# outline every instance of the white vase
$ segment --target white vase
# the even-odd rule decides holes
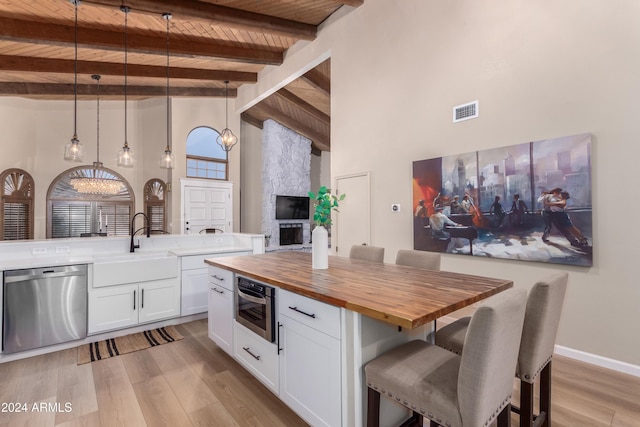
[[[312,233],[312,269],[328,269],[328,233],[324,226],[316,226]]]

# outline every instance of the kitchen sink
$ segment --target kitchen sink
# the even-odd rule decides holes
[[[111,286],[115,285],[133,283],[177,277],[179,272],[178,257],[165,251],[163,252],[139,252],[123,254],[106,255],[98,255],[94,257],[93,270],[93,287]]]

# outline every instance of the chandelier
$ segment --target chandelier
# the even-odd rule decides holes
[[[225,94],[226,106],[225,110],[226,114],[226,127],[217,138],[216,141],[225,152],[229,152],[237,143],[238,139],[228,127],[228,85],[229,81],[227,79],[225,82]]]
[[[115,179],[90,177],[92,178],[71,178],[71,184],[75,190],[79,193],[97,195],[117,195],[122,189],[122,185],[121,181]],[[100,168],[103,164],[96,165],[97,162],[93,165]]]
[[[70,183],[75,190],[79,193],[95,195],[116,195],[121,191],[123,186],[121,181],[117,179],[108,177],[111,175],[103,168],[103,163],[99,161],[99,143],[100,129],[99,125],[100,107],[100,80],[101,76],[96,74],[91,76],[97,83],[96,97],[97,103],[97,160],[93,164],[93,168],[91,171],[92,176],[71,178]]]

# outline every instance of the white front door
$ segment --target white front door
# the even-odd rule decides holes
[[[183,230],[184,234],[196,234],[206,228],[217,228],[227,232],[232,232],[232,192],[231,183],[221,183],[191,182],[183,187],[183,201],[184,223]]]
[[[336,215],[336,220],[333,226],[332,235],[332,241],[335,242],[335,253],[340,256],[348,257],[352,245],[370,244],[370,181],[369,172],[362,173],[349,175],[336,178],[336,184],[335,188],[339,194],[345,194],[346,196],[344,200],[340,202],[339,211]]]

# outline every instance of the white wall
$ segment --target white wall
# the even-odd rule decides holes
[[[558,338],[560,345],[640,366],[640,341],[635,338],[640,320],[640,285],[633,263],[639,251],[633,237],[637,232],[632,213],[640,209],[640,199],[633,194],[634,181],[629,182],[636,169],[640,129],[637,125],[640,107],[635,99],[640,90],[640,56],[634,54],[640,44],[640,2],[623,0],[614,3],[604,0],[551,0],[502,2],[493,0],[459,0],[455,2],[368,0],[353,12],[344,7],[337,19],[329,19],[314,42],[298,43],[287,55],[284,66],[264,68],[257,85],[241,89],[237,105],[248,105],[330,51],[332,68],[332,140],[331,165],[332,177],[371,170],[372,244],[386,247],[386,262],[392,262],[398,249],[412,247],[411,192],[411,161],[587,132],[593,133],[593,189],[594,267],[586,268],[450,255],[443,255],[442,269],[512,279],[517,287],[530,288],[535,281],[557,270],[569,271],[570,282]],[[480,118],[452,125],[451,107],[476,99],[480,101]],[[406,207],[400,214],[392,214],[388,208],[391,203],[400,203]]]
[[[263,131],[259,128],[249,124],[243,121],[241,125],[241,163],[240,167],[241,173],[241,207],[240,205],[241,224],[240,231],[248,233],[266,234],[262,227],[262,135]]]
[[[117,154],[124,142],[124,105],[122,101],[100,101],[100,159],[106,168],[112,169],[126,178],[135,192],[135,211],[143,211],[143,187],[148,179],[158,177],[168,182],[177,181],[172,187],[169,228],[175,233],[180,233],[180,187],[176,177],[186,177],[186,136],[196,126],[210,126],[219,131],[225,128],[225,99],[172,99],[172,147],[176,157],[176,168],[169,173],[159,167],[159,160],[166,144],[166,99],[160,99],[128,102],[128,140],[135,157],[135,166],[131,168],[121,168],[117,166]],[[10,168],[21,168],[31,174],[35,181],[35,239],[43,239],[46,234],[46,195],[50,184],[58,175],[71,168],[82,165],[90,165],[97,159],[96,134],[96,100],[78,102],[78,136],[84,147],[84,160],[80,163],[64,161],[64,146],[73,136],[73,101],[44,101],[0,96],[0,116],[2,120],[4,137],[0,143],[4,152],[0,159],[0,171]],[[229,154],[230,180],[234,182],[234,224],[239,224],[239,151],[237,145]],[[235,114],[230,100],[229,127],[238,134],[240,130],[239,115]]]

